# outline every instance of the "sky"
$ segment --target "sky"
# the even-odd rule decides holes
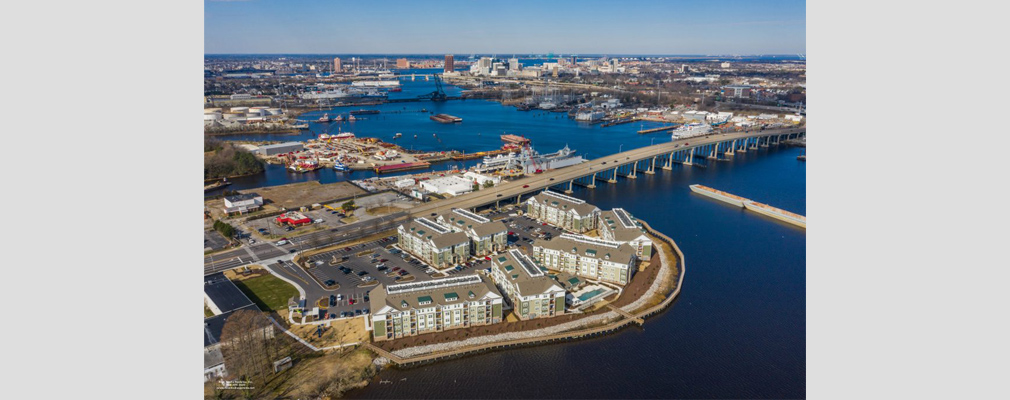
[[[205,0],[204,16],[205,24],[204,54],[444,54],[496,53],[507,54],[586,54],[713,55],[806,54],[806,3],[802,0],[595,1],[534,1],[518,0],[488,1],[302,0]]]

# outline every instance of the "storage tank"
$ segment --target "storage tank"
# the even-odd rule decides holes
[[[236,113],[244,113],[249,111],[249,107],[232,107],[230,110],[231,112]]]

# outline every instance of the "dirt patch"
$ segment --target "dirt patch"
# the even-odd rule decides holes
[[[368,333],[365,328],[364,319],[360,317],[354,318],[335,320],[331,321],[327,326],[323,325],[322,334],[321,338],[317,333],[319,327],[312,325],[298,325],[291,328],[290,331],[315,346],[320,348],[341,345],[358,342],[363,342],[368,340]]]
[[[306,182],[244,190],[239,191],[243,193],[256,193],[262,196],[267,204],[263,205],[265,210],[276,210],[320,203],[353,196],[367,194],[364,190],[348,182],[340,182],[328,184],[321,184],[317,181]]]
[[[233,281],[240,281],[258,277],[262,275],[269,274],[261,265],[250,265],[247,270],[245,269],[236,269],[224,271],[224,276]]]
[[[401,208],[393,206],[378,206],[380,207],[375,207],[367,209],[366,212],[370,215],[376,216],[381,215],[385,215],[401,211]]]

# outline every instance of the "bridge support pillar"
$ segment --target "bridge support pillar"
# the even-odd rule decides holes
[[[607,180],[607,183],[616,183],[617,181],[617,168],[616,166],[613,170],[613,173],[611,179]]]
[[[632,165],[631,174],[627,176],[627,178],[632,179],[637,179],[638,161],[637,161]]]
[[[649,167],[645,172],[645,173],[650,175],[655,174],[655,165],[656,157],[653,157],[650,162]]]
[[[568,189],[565,192],[565,194],[569,194],[573,193],[573,189],[572,191],[573,185],[573,181],[575,180],[571,180],[569,183]]]
[[[707,159],[718,160],[718,153],[719,155],[718,149],[719,145],[720,144],[716,143],[711,145],[712,147],[710,153],[707,157]]]
[[[587,188],[594,189],[596,188],[595,182],[596,180],[596,173],[593,173],[591,181],[589,185],[587,185]]]
[[[520,193],[518,196],[517,194],[517,199],[516,203],[517,207],[519,205],[521,205],[521,196],[522,196]]]
[[[730,156],[734,156],[735,154],[737,144],[736,140],[733,140],[729,147],[728,151],[725,152],[725,155]]]
[[[662,169],[667,170],[672,170],[672,166],[673,158],[675,152],[671,152],[669,156],[665,165],[661,167]]]
[[[693,158],[694,148],[692,148],[692,149],[688,151],[684,162],[683,161],[683,165],[693,165]]]

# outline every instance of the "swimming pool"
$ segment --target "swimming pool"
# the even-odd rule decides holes
[[[584,302],[592,298],[605,291],[604,289],[598,289],[590,291],[578,296],[578,299],[583,302]]]

